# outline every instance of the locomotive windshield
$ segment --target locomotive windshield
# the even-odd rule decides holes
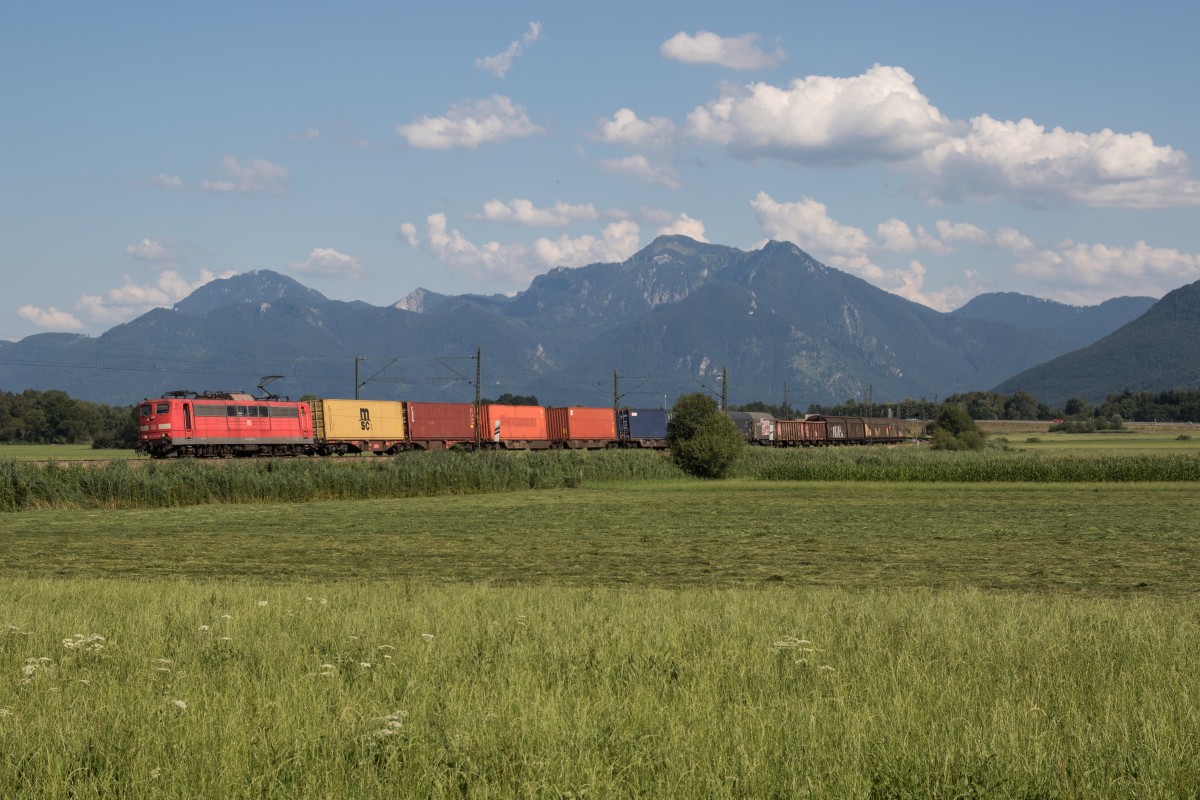
[[[139,412],[140,416],[148,416],[151,414],[152,406],[148,404],[140,406]]]

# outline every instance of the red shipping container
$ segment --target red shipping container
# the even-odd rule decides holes
[[[447,403],[407,402],[405,411],[407,423],[407,433],[409,441],[420,446],[422,442],[441,442],[443,447],[450,447],[457,443],[473,442],[475,438],[474,415],[474,404]]]
[[[548,427],[550,440],[555,442],[578,441],[608,442],[616,439],[615,415],[612,408],[578,407],[547,408]]]
[[[481,406],[481,437],[484,441],[499,442],[517,441],[540,442],[548,442],[548,433],[545,407],[538,406],[520,406],[492,404]]]

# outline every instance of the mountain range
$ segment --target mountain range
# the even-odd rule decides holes
[[[616,371],[622,404],[657,407],[691,390],[719,393],[724,369],[730,402],[780,401],[785,389],[793,406],[858,399],[932,398],[1005,384],[1010,377],[1104,339],[1157,306],[1152,298],[1121,298],[1083,309],[1016,294],[982,295],[952,313],[939,312],[894,295],[817,261],[791,243],[773,241],[758,250],[748,251],[664,235],[624,262],[551,269],[515,296],[443,295],[421,289],[388,306],[332,300],[286,276],[263,269],[211,282],[168,309],[156,309],[95,337],[46,333],[0,344],[0,388],[58,388],[84,399],[123,405],[173,389],[248,389],[264,375],[283,375],[268,387],[282,394],[352,397],[357,386],[364,398],[468,401],[474,398],[475,354],[481,348],[482,394],[533,394],[546,404],[611,405]]]
[[[1026,370],[1000,383],[996,390],[1007,393],[1022,389],[1031,392],[1042,402],[1059,406],[1076,395],[1095,403],[1109,394],[1127,389],[1134,392],[1200,387],[1200,285],[1199,281],[1171,291],[1138,318],[1083,348]]]

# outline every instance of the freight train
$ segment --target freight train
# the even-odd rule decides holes
[[[139,450],[155,458],[196,457],[339,455],[366,453],[386,455],[415,450],[477,449],[513,449],[517,450],[635,448],[666,449],[668,412],[662,409],[521,406],[490,404],[445,403],[334,399],[292,402],[275,398],[263,399],[244,393],[172,392],[161,398],[143,400],[138,406]],[[907,430],[899,420],[856,417],[810,416],[802,420],[780,420],[764,413],[732,411],[729,415],[750,445],[785,446],[894,443],[907,439]]]

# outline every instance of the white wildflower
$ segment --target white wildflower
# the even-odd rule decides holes
[[[257,606],[260,607],[264,607],[268,606],[268,601],[266,600],[258,600],[257,602]]]
[[[78,633],[71,638],[63,639],[62,642],[63,647],[67,649],[93,653],[97,653],[104,649],[106,642],[106,638],[99,634],[91,634],[86,636]]]
[[[426,643],[430,643],[434,640],[434,635],[429,633],[422,633],[421,636],[422,640]]]
[[[210,626],[206,624],[199,626],[198,631],[200,633],[206,632],[210,630]]]
[[[161,775],[163,771],[161,767],[155,767],[150,773],[150,779],[154,780],[158,779]]]
[[[186,710],[188,706],[187,702],[181,699],[176,699],[172,701],[174,705],[178,708],[182,710]]]
[[[360,662],[359,665],[361,668],[368,669],[372,667],[372,664],[369,662]]]
[[[399,733],[403,726],[403,720],[407,715],[407,711],[397,710],[381,719],[383,726],[374,733],[375,737],[385,737],[395,735]]]
[[[224,614],[220,616],[222,620],[231,620],[232,616],[229,614]]]

